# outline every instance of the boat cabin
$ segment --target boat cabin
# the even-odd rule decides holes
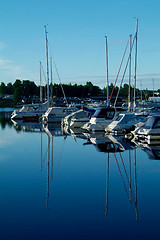
[[[94,118],[105,118],[106,120],[110,120],[114,118],[115,114],[115,108],[100,108],[102,109],[97,109],[93,115],[91,116]]]

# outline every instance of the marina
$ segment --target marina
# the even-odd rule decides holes
[[[160,56],[159,52],[160,32],[159,24],[160,20],[160,1],[123,1],[47,1],[5,1],[1,4],[0,77],[0,240],[120,240],[160,240],[160,192],[159,188],[160,178],[160,76],[159,68]]]
[[[60,123],[49,123],[45,125],[41,122],[10,121],[6,120],[0,126],[1,141],[0,144],[1,151],[0,172],[0,179],[1,203],[0,207],[1,215],[0,219],[1,229],[0,235],[2,239],[8,239],[12,238],[21,239],[34,239],[45,238],[66,239],[101,239],[112,238],[117,239],[120,235],[125,239],[136,239],[138,234],[138,239],[159,239],[159,229],[158,224],[160,220],[159,210],[160,195],[158,189],[160,178],[160,142],[153,145],[134,140],[128,141],[124,135],[118,136],[112,134],[108,135],[105,131],[97,132],[85,132],[74,127],[67,132]]]

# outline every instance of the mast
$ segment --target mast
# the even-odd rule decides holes
[[[107,87],[107,107],[109,104],[109,85],[108,72],[108,47],[107,40],[107,36],[105,36],[105,40],[106,52],[106,73]]]
[[[142,100],[142,82],[140,78],[140,80],[141,92],[141,102]]]
[[[138,18],[136,21],[136,28],[135,43],[135,66],[134,81],[134,101],[133,110],[135,113],[136,103],[136,77],[137,63],[137,39],[138,25]]]
[[[131,154],[129,149],[129,187],[130,199],[130,203],[131,201],[132,192],[131,189]]]
[[[41,71],[41,61],[40,63],[40,102],[42,102],[42,82],[41,84],[42,79],[41,74],[42,76]]]
[[[106,154],[108,154],[107,157],[107,182],[106,195],[106,210],[105,215],[109,214],[108,213],[108,194],[109,190],[108,192],[109,188],[109,152]]]
[[[153,98],[154,96],[154,77],[153,79]]]
[[[51,102],[53,108],[53,90],[52,77],[52,58],[50,58],[50,62],[51,74]]]
[[[48,45],[47,32],[48,34],[46,27],[47,26],[43,26],[45,27],[45,32],[46,46],[46,57],[47,71],[47,94],[48,106],[49,104],[49,71],[48,56]]]
[[[128,110],[130,113],[131,109],[131,95],[130,91],[131,81],[131,58],[132,44],[132,36],[130,33],[130,48],[129,63],[129,82],[128,97]]]
[[[48,135],[48,157],[47,172],[47,191],[46,206],[47,210],[48,209],[48,205],[49,195],[49,180],[50,166],[50,138]]]
[[[134,150],[134,169],[135,173],[134,171],[135,175],[135,206],[136,216],[136,220],[138,220],[138,216],[137,203],[137,172],[136,168],[137,170],[136,165],[136,147]]]

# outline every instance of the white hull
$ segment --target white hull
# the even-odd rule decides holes
[[[103,131],[105,131],[105,128],[114,120],[97,119],[99,120],[95,119],[92,119],[92,122],[90,119],[90,122],[86,123],[83,127],[82,125],[82,129],[86,130],[90,132]]]
[[[109,108],[103,108],[97,109],[93,116],[91,117],[90,121],[83,126],[82,125],[82,129],[86,130],[86,131],[90,132],[105,131],[105,128],[114,120],[116,116],[115,109],[113,108],[107,107]]]
[[[46,102],[42,104],[37,106],[38,105],[27,105],[22,107],[19,111],[17,110],[15,110],[12,114],[11,119],[14,120],[22,120],[26,118],[33,118],[31,119],[37,118],[37,119],[41,117],[46,111],[48,108],[48,102]]]
[[[50,107],[52,108],[48,108],[48,109],[42,117],[42,122],[45,123],[54,123],[61,122],[63,118],[64,118],[69,114],[72,109],[68,109],[67,107]]]

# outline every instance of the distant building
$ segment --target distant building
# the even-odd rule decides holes
[[[149,100],[151,102],[160,102],[160,97],[149,97],[148,101]]]

